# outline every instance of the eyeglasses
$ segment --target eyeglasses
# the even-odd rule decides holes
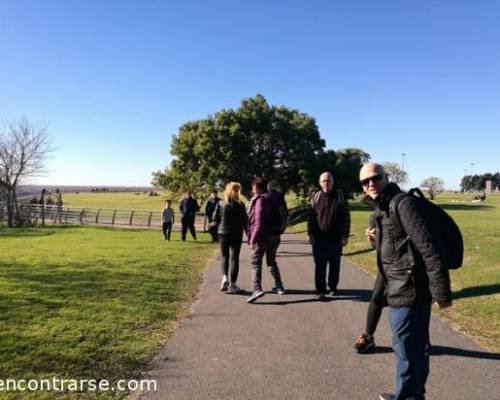
[[[362,186],[368,186],[370,181],[371,181],[374,183],[381,181],[383,177],[383,174],[378,174],[371,177],[361,180],[360,182]]]

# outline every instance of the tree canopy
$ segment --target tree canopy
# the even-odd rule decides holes
[[[386,162],[382,164],[389,177],[391,181],[399,185],[404,185],[408,180],[408,173],[402,169],[398,163],[394,162]]]
[[[367,160],[370,155],[358,149],[347,149],[340,153],[325,149],[325,141],[321,138],[314,118],[297,110],[292,110],[284,106],[271,106],[262,95],[257,95],[253,98],[244,99],[238,109],[224,109],[204,119],[187,122],[180,127],[178,134],[173,136],[170,153],[175,157],[166,170],[153,173],[153,184],[173,191],[188,190],[201,194],[206,194],[214,187],[220,187],[227,181],[239,181],[242,185],[244,194],[249,195],[252,176],[260,176],[267,180],[276,179],[285,191],[293,190],[297,193],[308,193],[317,183],[319,174],[324,171],[337,171],[344,177],[351,176],[355,165],[356,182],[360,165],[358,160]],[[355,183],[349,186],[356,187]]]
[[[467,175],[462,178],[461,183],[461,188],[463,192],[472,191],[478,191],[485,190],[486,185],[486,181],[491,180],[492,182],[492,189],[500,188],[500,172],[493,173],[495,174],[490,173],[486,173],[481,175]]]

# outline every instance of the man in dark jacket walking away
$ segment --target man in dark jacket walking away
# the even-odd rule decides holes
[[[218,241],[217,225],[211,224],[213,220],[213,215],[217,205],[219,203],[220,199],[218,196],[217,190],[214,189],[212,192],[212,195],[208,200],[205,207],[205,213],[208,220],[209,232],[212,238],[213,243]]]
[[[248,211],[249,219],[249,244],[252,251],[252,260],[251,258],[253,293],[247,300],[248,303],[252,303],[260,297],[264,295],[262,288],[262,263],[265,254],[267,265],[275,281],[275,287],[272,289],[281,295],[285,293],[279,268],[276,261],[276,255],[280,240],[280,236],[275,234],[272,230],[271,215],[274,201],[277,199],[268,193],[264,193],[265,186],[263,180],[255,180],[252,184],[252,188],[253,196],[250,203]]]
[[[189,229],[192,236],[195,241],[196,239],[195,218],[196,214],[200,209],[197,200],[193,196],[193,192],[188,192],[185,198],[181,201],[180,206],[182,230],[182,241],[185,241],[186,239],[187,230]]]
[[[322,189],[321,191],[315,193],[312,200],[312,208],[308,223],[308,233],[310,242],[313,248],[313,253],[315,265],[315,284],[317,295],[317,299],[321,301],[326,299],[327,289],[327,282],[329,287],[331,296],[337,293],[340,273],[340,264],[342,252],[342,247],[347,244],[350,230],[350,215],[347,201],[342,191],[334,187],[334,181],[332,176],[329,172],[325,172],[320,175],[319,183]],[[327,264],[329,264],[328,280],[326,279],[327,271]]]
[[[363,166],[360,172],[360,181],[368,201],[372,202],[375,207],[377,264],[385,285],[387,302],[390,308],[389,318],[393,335],[393,346],[397,361],[397,376],[395,393],[379,395],[382,400],[401,400],[406,399],[423,400],[425,395],[425,385],[429,372],[429,327],[431,312],[431,303],[435,302],[440,309],[451,305],[451,293],[448,269],[445,264],[443,248],[434,234],[434,228],[423,206],[414,197],[404,194],[397,185],[388,181],[388,177],[381,165],[369,162]],[[394,218],[398,218],[399,222],[394,223]],[[396,203],[397,210],[393,209]]]

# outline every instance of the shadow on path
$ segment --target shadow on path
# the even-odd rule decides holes
[[[352,256],[360,254],[367,253],[374,251],[374,249],[372,248],[366,248],[368,249],[364,249],[355,251],[348,253],[343,253],[343,256]]]
[[[500,354],[483,351],[470,350],[446,346],[432,345],[431,356],[452,356],[472,358],[491,360],[500,360]],[[366,354],[375,354],[392,353],[393,351],[392,347],[382,346],[376,346],[373,350]]]

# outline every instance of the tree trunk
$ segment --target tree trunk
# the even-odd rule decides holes
[[[12,190],[11,188],[7,188],[6,194],[7,206],[7,223],[8,227],[12,228],[14,225],[14,212],[13,205]]]

